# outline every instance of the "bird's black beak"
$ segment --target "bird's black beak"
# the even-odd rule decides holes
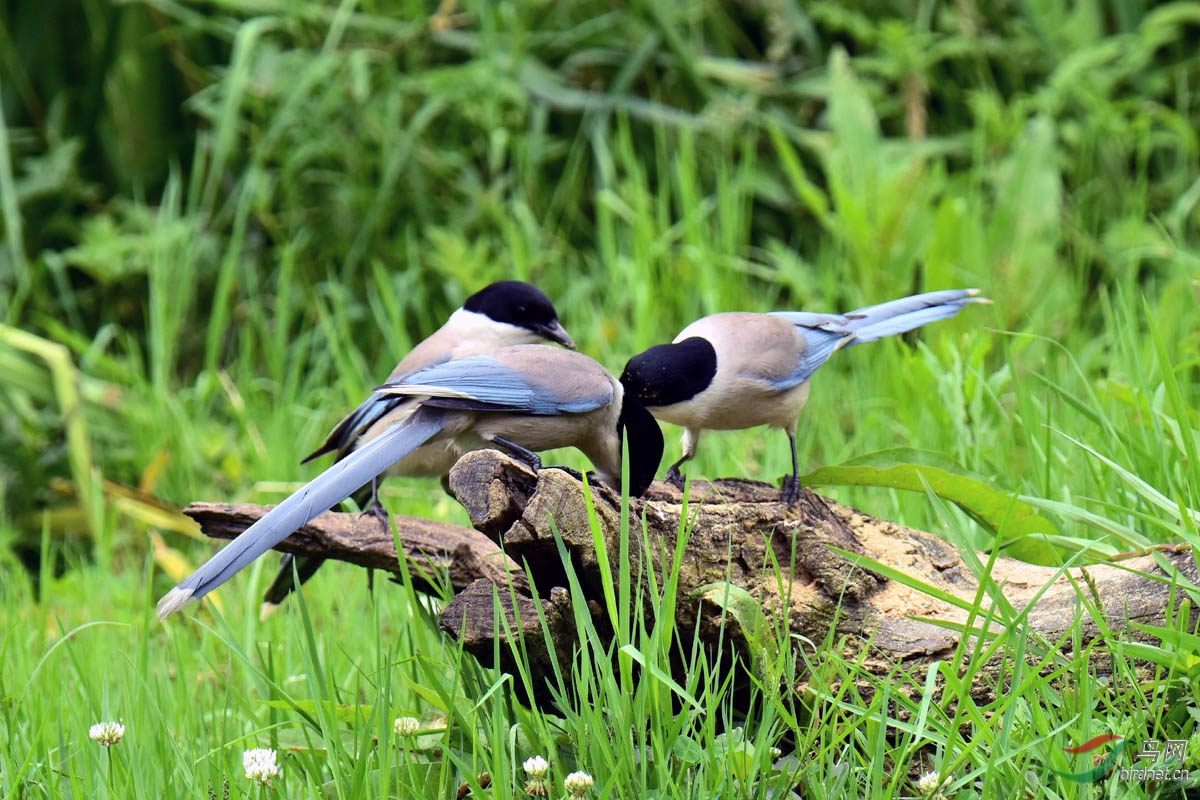
[[[537,326],[535,330],[546,339],[557,343],[571,350],[575,350],[576,346],[572,338],[561,324],[556,320],[549,323]]]

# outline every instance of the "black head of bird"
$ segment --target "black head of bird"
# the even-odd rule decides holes
[[[511,280],[493,283],[469,297],[462,306],[464,311],[480,314],[495,322],[506,324],[527,330],[546,340],[574,349],[574,342],[560,323],[556,310],[549,297],[536,287],[524,282]]]

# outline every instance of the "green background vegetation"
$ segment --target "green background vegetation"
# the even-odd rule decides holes
[[[740,716],[705,654],[693,653],[687,685],[628,681],[632,652],[652,667],[693,633],[632,623],[616,657],[588,632],[573,668],[582,687],[558,717],[532,713],[511,701],[514,678],[478,668],[438,634],[431,612],[404,586],[367,589],[358,570],[330,566],[299,603],[260,625],[254,612],[272,561],[222,590],[223,615],[196,610],[164,627],[152,620],[153,601],[212,547],[189,538],[174,509],[193,499],[274,502],[314,472],[297,464],[333,423],[471,292],[498,278],[531,279],[551,296],[580,348],[612,368],[701,315],[721,310],[848,309],[928,289],[978,285],[996,302],[906,338],[842,352],[819,373],[799,434],[806,470],[868,457],[874,465],[934,464],[986,491],[1015,494],[1040,516],[1024,527],[987,526],[928,491],[894,491],[825,472],[830,496],[957,543],[1045,562],[1092,560],[1162,542],[1196,541],[1200,234],[1200,8],[1193,3],[1085,2],[445,2],[14,2],[0,9],[0,571],[0,789],[8,796],[196,796],[253,793],[239,771],[243,747],[289,747],[280,796],[444,797],[489,771],[495,798],[521,794],[520,761],[539,752],[552,760],[557,781],[576,766],[597,776],[597,797],[911,796],[915,774],[939,771],[946,796],[1074,796],[1083,789],[1049,772],[1079,768],[1058,749],[1108,731],[1134,740],[1190,738],[1197,712],[1192,678],[1200,651],[1184,620],[1156,646],[1130,651],[1119,638],[1068,653],[990,608],[999,586],[980,594],[981,615],[1012,624],[994,643],[1017,663],[1036,651],[1070,680],[1054,682],[1019,672],[994,706],[976,708],[962,690],[982,652],[968,650],[936,677],[903,673],[861,697],[835,643],[787,643],[761,669],[752,714]],[[783,434],[754,431],[708,437],[690,473],[775,479],[789,468]],[[390,481],[384,499],[394,511],[463,522],[465,515],[430,482]],[[946,699],[898,714],[891,685],[947,681]],[[107,753],[85,738],[90,722],[122,717],[128,738]],[[396,715],[418,715],[431,732],[404,744],[389,733]],[[814,672],[801,710],[778,694],[796,669]],[[1131,672],[1133,653],[1162,665],[1150,684]],[[546,458],[584,467],[576,453]]]

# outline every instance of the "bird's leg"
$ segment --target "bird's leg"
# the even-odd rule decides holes
[[[535,473],[540,472],[542,465],[540,457],[532,451],[513,441],[498,435],[491,435],[485,437],[488,441],[501,447],[508,451],[513,456],[526,463]]]
[[[782,497],[782,502],[789,507],[795,506],[801,497],[802,489],[798,474],[798,462],[797,447],[794,433],[788,431],[788,436],[791,449],[793,471],[791,475],[785,477],[783,482]]]
[[[682,441],[682,455],[680,459],[670,466],[666,474],[667,481],[682,491],[685,485],[685,478],[678,467],[691,460],[695,456],[701,431],[689,429],[684,430]]]
[[[363,512],[372,516],[380,520],[386,527],[390,519],[387,511],[382,504],[379,498],[378,486],[379,476],[372,478],[371,487],[371,498],[367,508]]]

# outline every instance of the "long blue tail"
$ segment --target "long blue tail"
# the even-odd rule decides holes
[[[987,303],[991,301],[981,297],[978,289],[963,289],[938,291],[920,294],[852,311],[845,315],[850,321],[845,327],[854,332],[855,336],[849,344],[872,342],[888,336],[904,333],[926,324],[955,316],[962,308],[971,303]]]
[[[799,330],[807,345],[794,371],[784,377],[771,382],[780,391],[790,389],[809,379],[837,350],[850,345],[876,341],[881,338],[906,332],[929,323],[954,316],[966,305],[972,303],[991,303],[988,299],[980,297],[977,288],[931,292],[912,296],[857,310],[844,315],[815,312],[770,312],[775,316],[788,320]]]
[[[157,605],[158,616],[163,620],[191,601],[203,597],[293,532],[342,500],[436,435],[444,427],[446,411],[431,408],[419,410],[403,422],[389,429],[335,464],[268,512],[162,598]]]

